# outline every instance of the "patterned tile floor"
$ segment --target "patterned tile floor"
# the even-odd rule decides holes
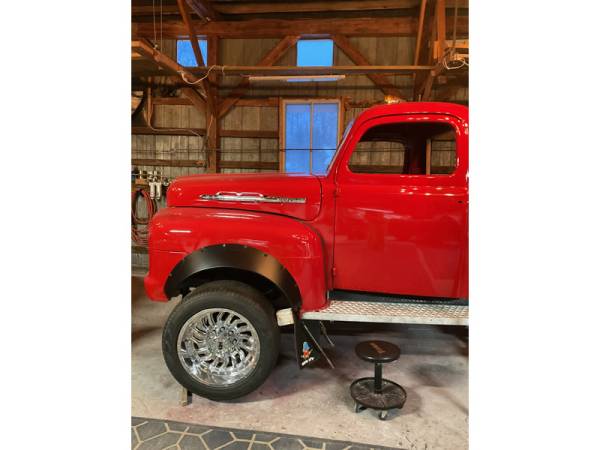
[[[211,427],[198,425],[144,418],[132,417],[132,426],[131,433],[133,450],[215,450],[219,449],[230,450],[371,450],[393,450],[388,447],[373,446],[348,442],[326,440],[314,438],[253,431]]]

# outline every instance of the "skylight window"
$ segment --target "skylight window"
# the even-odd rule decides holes
[[[197,67],[198,65],[196,61],[192,46],[190,41],[188,39],[184,40],[177,40],[177,62],[181,65],[185,67]],[[207,39],[199,39],[198,41],[200,48],[203,60],[205,65],[207,64]]]
[[[333,66],[333,41],[329,39],[317,39],[315,40],[299,40],[297,43],[297,66],[303,67],[304,66]]]
[[[330,39],[308,39],[297,41],[297,66],[302,67],[329,67],[333,66],[333,41]],[[336,76],[332,77],[318,76],[313,77],[307,76],[302,77],[287,78],[287,82],[300,82],[323,81],[336,81],[344,77],[342,76]]]

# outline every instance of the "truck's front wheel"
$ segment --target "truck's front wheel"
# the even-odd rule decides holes
[[[279,331],[272,306],[261,293],[249,286],[235,281],[216,281],[204,285],[194,290],[173,310],[166,323],[163,333],[163,354],[168,368],[179,383],[196,394],[214,400],[224,400],[233,399],[247,394],[259,387],[266,379],[274,366],[279,352]]]

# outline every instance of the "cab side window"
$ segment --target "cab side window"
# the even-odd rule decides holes
[[[349,169],[354,173],[429,175],[441,175],[453,173],[456,166],[456,146],[455,133],[453,127],[447,123],[435,122],[399,122],[374,126],[365,133],[357,144],[349,161]]]

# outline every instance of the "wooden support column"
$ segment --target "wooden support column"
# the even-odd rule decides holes
[[[219,173],[219,156],[218,151],[221,147],[220,142],[220,120],[219,113],[218,90],[217,80],[215,74],[209,74],[210,83],[207,83],[208,87],[208,94],[211,102],[207,102],[206,118],[208,157],[208,173]],[[218,65],[218,38],[211,36],[207,42],[208,58],[208,66]]]
[[[356,65],[368,66],[372,64],[350,43],[350,42],[344,35],[333,35],[332,38],[337,47],[345,53]],[[386,95],[392,96],[404,101],[404,100],[399,90],[395,88],[389,78],[384,75],[378,74],[368,74],[367,77]]]
[[[286,36],[261,59],[257,65],[260,66],[271,66],[281,58],[287,51],[290,48],[299,40],[300,36]],[[219,117],[223,117],[235,104],[244,94],[249,89],[249,81],[244,78],[222,103],[218,113]]]
[[[431,28],[430,50],[429,61],[435,64],[434,70],[433,68],[424,80],[417,86],[415,86],[415,100],[428,101],[432,101],[432,90],[436,77],[442,73],[444,69],[442,62],[446,46],[446,25],[447,19],[445,13],[445,0],[436,0],[434,15]]]
[[[414,58],[413,65],[418,65],[420,56],[421,44],[423,33],[425,19],[425,15],[427,3],[427,0],[421,0],[420,10],[419,15],[419,20],[418,24],[416,41]]]

